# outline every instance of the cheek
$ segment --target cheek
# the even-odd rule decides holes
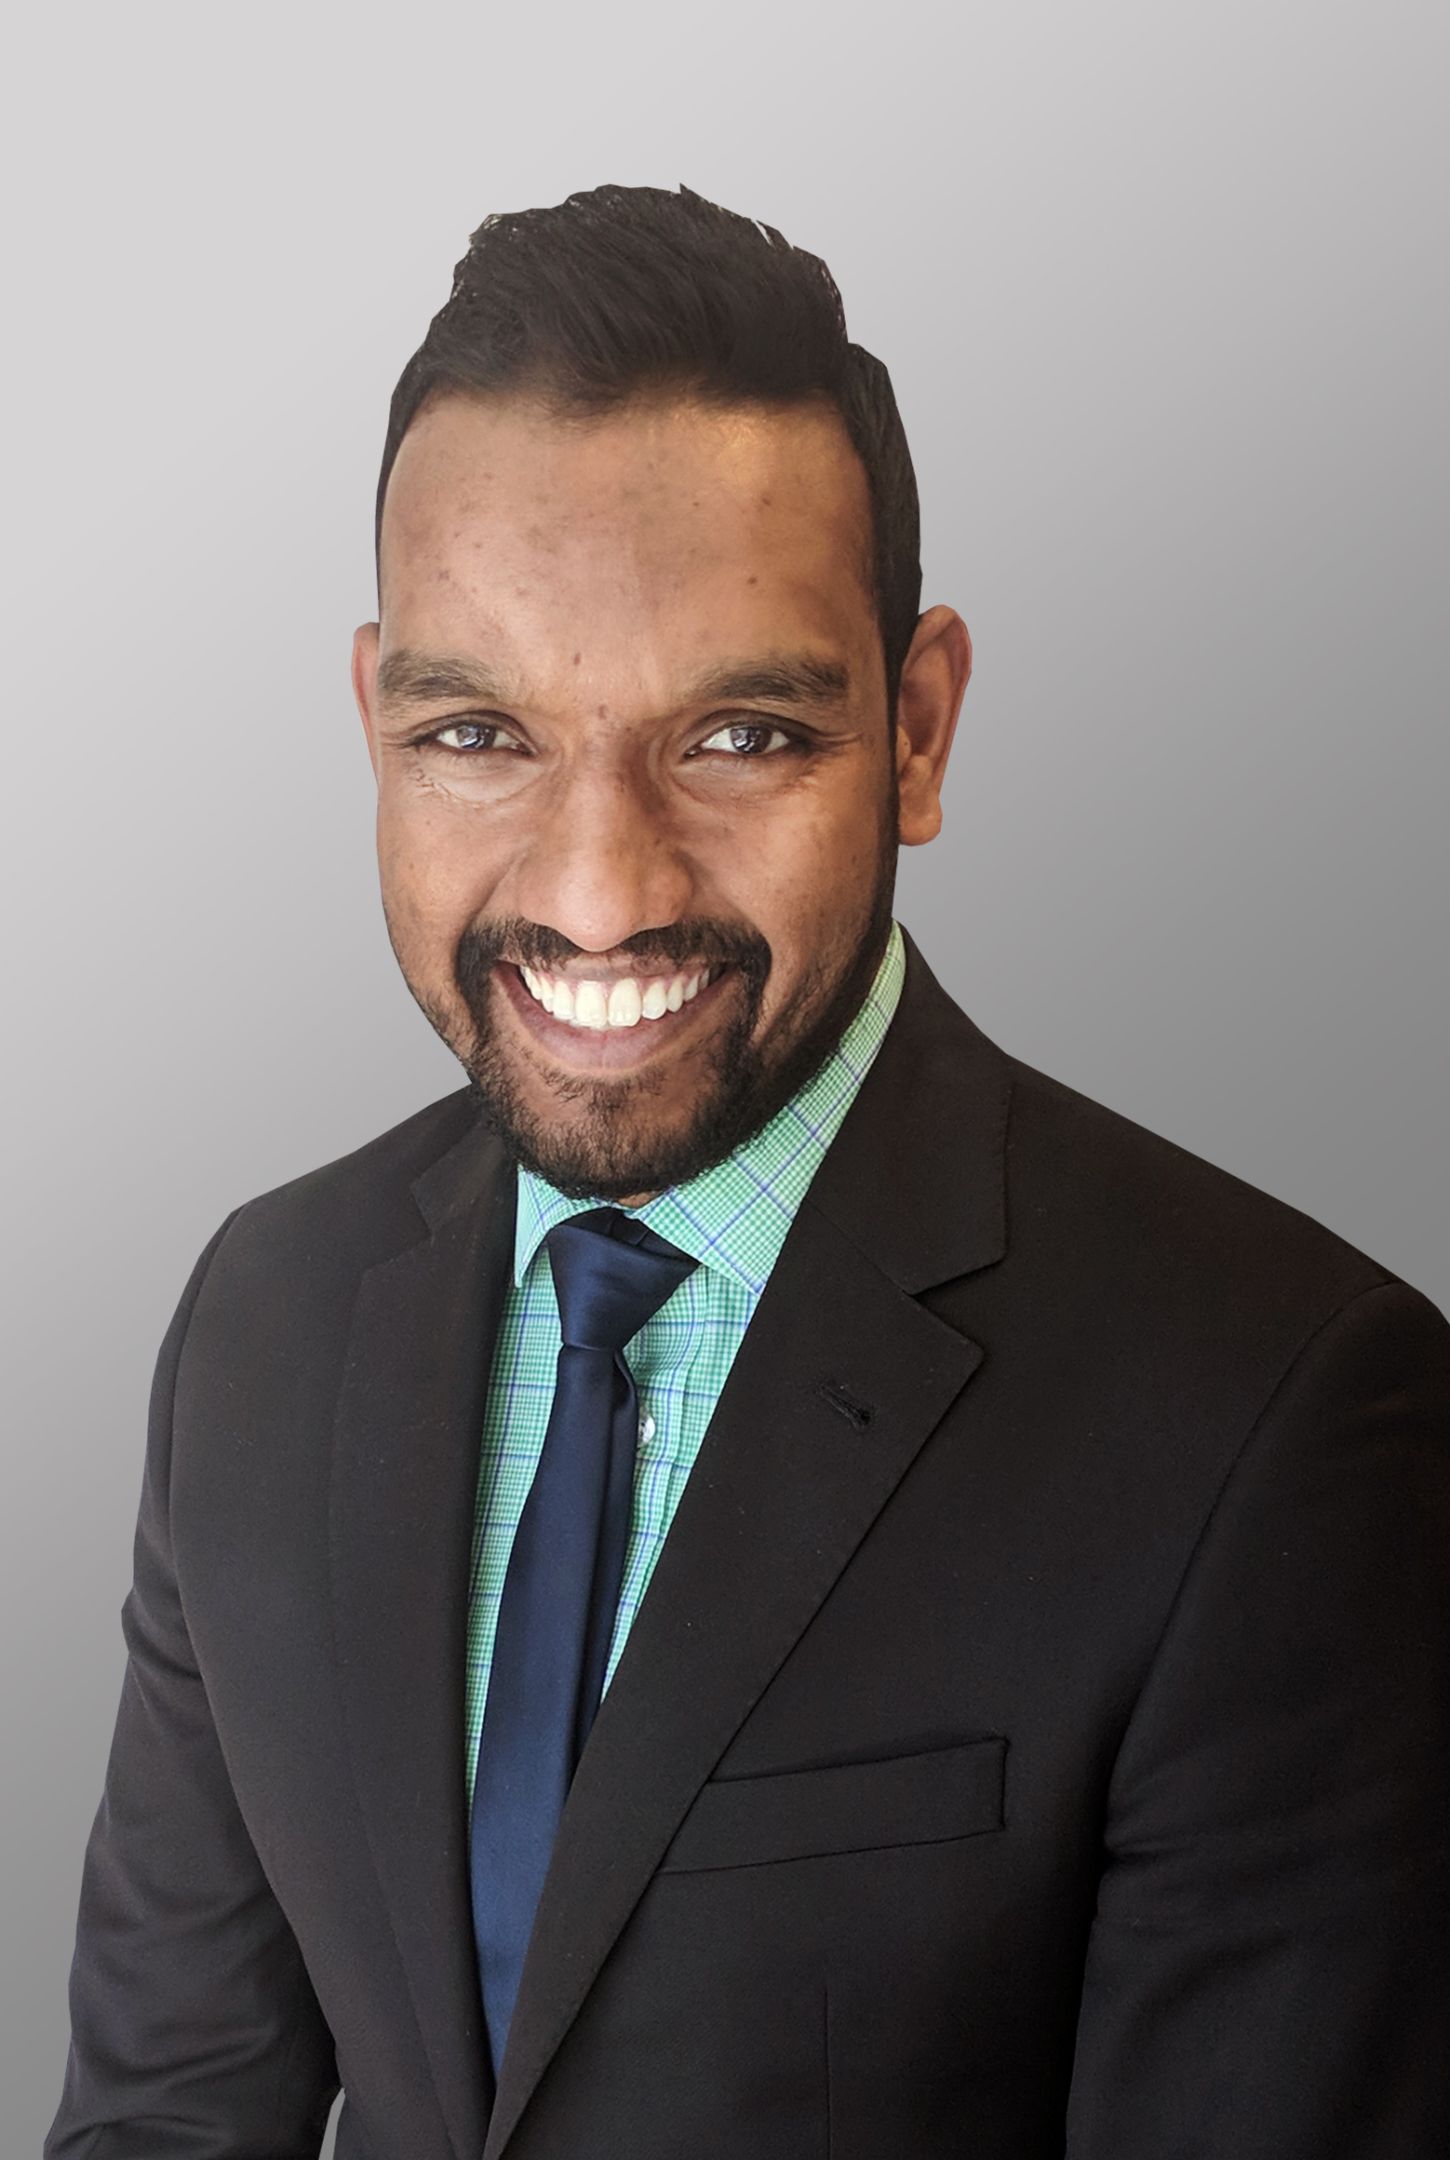
[[[475,819],[462,819],[446,805],[380,798],[377,831],[380,876],[392,921],[404,923],[419,941],[452,941],[483,908],[498,872]]]
[[[744,914],[756,916],[767,935],[773,935],[763,918],[767,911],[778,921],[784,943],[801,942],[809,926],[840,919],[849,895],[872,878],[879,828],[879,814],[870,799],[855,789],[801,792],[791,802],[771,806],[764,814],[735,820],[714,841],[721,878]]]
[[[854,790],[793,803],[790,815],[762,815],[737,823],[720,836],[713,886],[726,901],[729,912],[751,925],[768,942],[773,963],[762,1010],[759,1029],[766,1033],[785,1014],[816,1003],[848,959],[862,928],[869,895],[874,891],[880,818],[869,797]]]

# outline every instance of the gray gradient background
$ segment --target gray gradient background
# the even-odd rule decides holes
[[[8,69],[4,521],[7,1004],[4,1534],[3,2151],[36,2152],[60,2093],[75,1896],[114,1714],[150,1368],[197,1251],[234,1204],[357,1145],[462,1079],[397,977],[376,896],[370,772],[346,677],[350,631],[372,612],[370,509],[388,395],[480,217],[611,180],[696,187],[825,256],[844,290],[851,332],[890,366],[919,471],[925,595],[960,607],[978,648],[936,844],[903,854],[897,909],[954,995],[1002,1046],[1327,1223],[1447,1304],[1445,589],[1444,9],[1399,4],[1009,5],[832,11],[750,3],[704,17],[671,5],[569,10],[531,31],[500,10],[35,8]]]

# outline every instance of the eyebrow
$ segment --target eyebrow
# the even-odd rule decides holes
[[[845,701],[851,686],[849,669],[842,662],[808,654],[769,654],[755,660],[725,662],[706,671],[691,682],[684,702],[692,703],[741,698],[788,702],[811,707],[830,707]]]
[[[835,707],[845,700],[851,688],[850,671],[843,662],[807,653],[775,652],[716,663],[685,684],[681,705],[733,699],[769,700],[813,708]],[[392,706],[420,705],[464,697],[492,705],[528,705],[517,682],[481,662],[459,656],[426,654],[400,647],[382,659],[378,674],[379,697]]]
[[[508,692],[514,687],[504,677],[479,662],[449,655],[429,656],[404,647],[393,651],[380,662],[377,681],[380,698],[393,705],[426,704],[461,697],[476,698],[489,703],[514,703]]]

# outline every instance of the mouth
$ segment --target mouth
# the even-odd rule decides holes
[[[663,975],[620,978],[565,978],[500,960],[492,971],[506,1000],[529,1035],[552,1055],[554,1061],[577,1070],[602,1072],[633,1069],[700,1033],[727,983],[739,971],[729,964],[711,964]]]

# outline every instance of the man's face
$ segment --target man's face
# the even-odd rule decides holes
[[[869,530],[866,479],[837,415],[801,408],[786,414],[652,402],[589,422],[549,420],[533,403],[446,396],[422,412],[405,436],[388,484],[381,540],[381,622],[357,632],[353,678],[379,786],[378,839],[385,916],[397,960],[420,1007],[462,1063],[515,1156],[572,1195],[638,1202],[716,1162],[767,1121],[829,1053],[868,987],[889,930],[898,837],[900,772],[918,780],[907,739],[888,727],[879,634],[864,579]]]

